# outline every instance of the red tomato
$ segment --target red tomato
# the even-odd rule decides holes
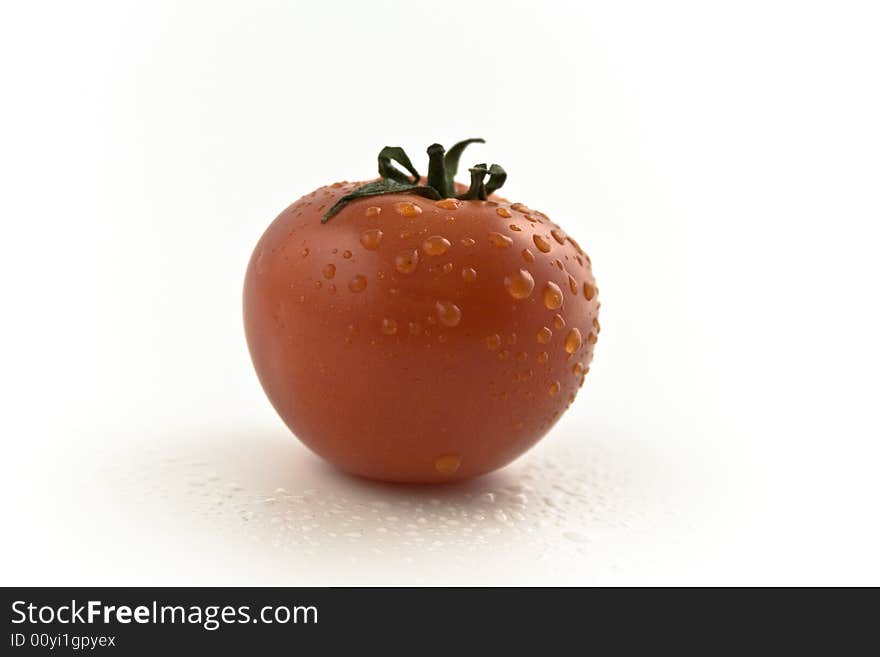
[[[244,285],[244,317],[247,340],[258,377],[273,406],[294,434],[319,455],[347,472],[381,480],[405,482],[442,482],[480,475],[509,463],[538,441],[569,406],[587,374],[599,331],[597,290],[588,255],[545,214],[491,195],[505,177],[500,167],[474,167],[470,189],[453,185],[452,178],[463,146],[459,144],[444,156],[442,147],[432,146],[428,180],[421,179],[399,149],[385,149],[380,157],[380,180],[369,183],[337,183],[314,191],[284,210],[263,234],[250,260]],[[412,181],[390,165],[392,159],[402,162],[413,174]]]

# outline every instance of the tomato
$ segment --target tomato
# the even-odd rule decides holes
[[[443,482],[481,475],[509,463],[541,439],[571,403],[588,372],[599,330],[597,291],[590,260],[577,243],[542,213],[493,195],[507,174],[498,166],[472,168],[470,187],[452,183],[459,155],[469,140],[444,153],[442,146],[431,146],[429,176],[420,178],[401,149],[385,149],[380,156],[380,179],[367,183],[336,183],[313,191],[284,210],[260,238],[248,265],[244,288],[244,321],[248,345],[259,380],[277,412],[295,435],[317,454],[347,472],[374,479],[402,482]],[[406,166],[412,179],[392,165],[392,159]]]

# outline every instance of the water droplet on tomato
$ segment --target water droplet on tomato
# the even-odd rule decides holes
[[[499,248],[507,248],[512,245],[513,241],[512,239],[506,236],[496,232],[491,232],[493,233],[489,233],[488,240],[494,247]]]
[[[540,352],[536,358],[539,363],[546,363],[548,360],[549,356],[547,352]]]
[[[523,249],[521,253],[524,260],[528,263],[532,263],[536,260],[533,254],[529,249]]]
[[[496,212],[499,216],[504,218],[508,218],[512,217],[512,213],[506,208],[502,207],[498,207],[497,209],[496,207]]]
[[[541,252],[546,253],[550,251],[551,247],[550,243],[546,238],[541,235],[533,235],[533,240],[536,246]]]
[[[566,235],[561,229],[555,228],[551,230],[552,237],[556,240],[558,244],[563,245],[565,244]]]
[[[384,234],[381,229],[376,228],[374,229],[370,229],[363,232],[360,237],[360,241],[363,247],[369,250],[377,250]]]
[[[567,335],[564,343],[565,351],[570,354],[574,353],[581,347],[582,341],[582,337],[580,331],[576,328],[572,328]]]
[[[435,305],[435,310],[437,317],[441,324],[448,327],[455,327],[460,323],[462,315],[460,308],[452,302],[444,301],[438,301]]]
[[[568,280],[569,287],[572,294],[577,294],[578,288],[577,282],[573,276],[569,275]]]
[[[531,295],[535,285],[534,280],[530,272],[521,268],[519,271],[509,275],[504,278],[504,286],[512,297],[516,299],[524,299]]]
[[[408,218],[413,218],[419,216],[422,212],[421,207],[411,202],[399,202],[394,205],[394,208],[397,213]]]
[[[565,327],[566,323],[562,316],[558,314],[556,314],[553,319],[553,325],[555,329],[561,329]]]
[[[395,257],[395,267],[399,273],[410,274],[416,270],[419,260],[419,254],[417,250],[402,252]]]
[[[597,290],[595,286],[590,283],[585,281],[583,287],[584,296],[587,300],[591,300],[595,297]]]
[[[471,267],[467,267],[462,269],[461,273],[463,281],[469,283],[475,281],[477,277],[477,272],[475,268]]]
[[[396,334],[398,329],[398,325],[397,321],[391,318],[384,318],[381,323],[381,332],[386,335],[392,335]]]
[[[536,336],[537,342],[543,344],[547,344],[552,337],[552,332],[550,328],[546,327],[542,327],[538,332]]]
[[[450,198],[435,201],[435,205],[440,208],[446,210],[455,210],[460,207],[461,203],[458,199]]]
[[[427,255],[436,256],[446,253],[451,246],[450,241],[443,237],[435,235],[427,238],[422,245],[422,249]]]
[[[304,258],[308,256],[310,252],[311,251],[307,248],[303,248],[301,252],[301,256]]]
[[[365,214],[367,218],[373,218],[377,217],[381,214],[382,208],[377,206],[371,206],[366,208]]]
[[[322,271],[323,275],[326,279],[330,279],[334,278],[336,271],[336,266],[333,264],[327,264]]]
[[[461,240],[461,244],[466,247],[471,247],[475,245],[475,240],[471,238],[464,238]]]
[[[560,392],[561,386],[558,381],[555,381],[549,386],[548,393],[550,396],[554,396]]]
[[[502,340],[501,336],[497,334],[493,334],[485,338],[485,342],[489,350],[494,351],[498,350],[502,344]]]
[[[560,308],[563,304],[563,295],[561,290],[558,285],[551,281],[546,283],[543,292],[543,299],[545,306],[549,309],[554,310]]]
[[[434,464],[435,468],[440,474],[449,475],[454,473],[459,469],[461,462],[461,456],[454,454],[440,456],[436,459]]]
[[[367,279],[362,275],[357,275],[353,278],[352,278],[348,285],[349,290],[356,293],[361,292],[366,289],[367,285]]]

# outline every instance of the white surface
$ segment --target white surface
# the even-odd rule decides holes
[[[878,515],[877,308],[880,156],[877,13],[872,3],[440,3],[143,3],[6,3],[0,11],[0,171],[3,226],[2,467],[4,539],[0,544],[0,584],[718,583],[880,584]],[[324,182],[370,176],[378,147],[398,143],[416,154],[429,143],[477,135],[489,139],[469,156],[503,163],[511,175],[505,193],[545,211],[579,240],[591,255],[603,298],[602,335],[588,385],[552,434],[511,468],[463,486],[431,488],[381,486],[340,476],[311,456],[277,421],[252,372],[240,323],[240,288],[248,253],[265,226],[286,205]]]

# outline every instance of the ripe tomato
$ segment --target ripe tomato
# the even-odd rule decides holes
[[[440,482],[480,475],[509,463],[538,441],[569,406],[587,374],[599,331],[597,291],[588,255],[545,214],[491,195],[506,177],[500,166],[472,168],[470,188],[452,182],[459,157],[469,140],[444,153],[442,146],[431,146],[428,179],[420,178],[401,149],[385,149],[380,156],[380,179],[369,183],[337,183],[315,190],[283,211],[260,238],[248,266],[244,288],[244,320],[248,344],[258,377],[273,406],[294,434],[316,453],[345,471],[370,478],[403,482]],[[411,180],[390,163],[398,160],[414,175]]]

